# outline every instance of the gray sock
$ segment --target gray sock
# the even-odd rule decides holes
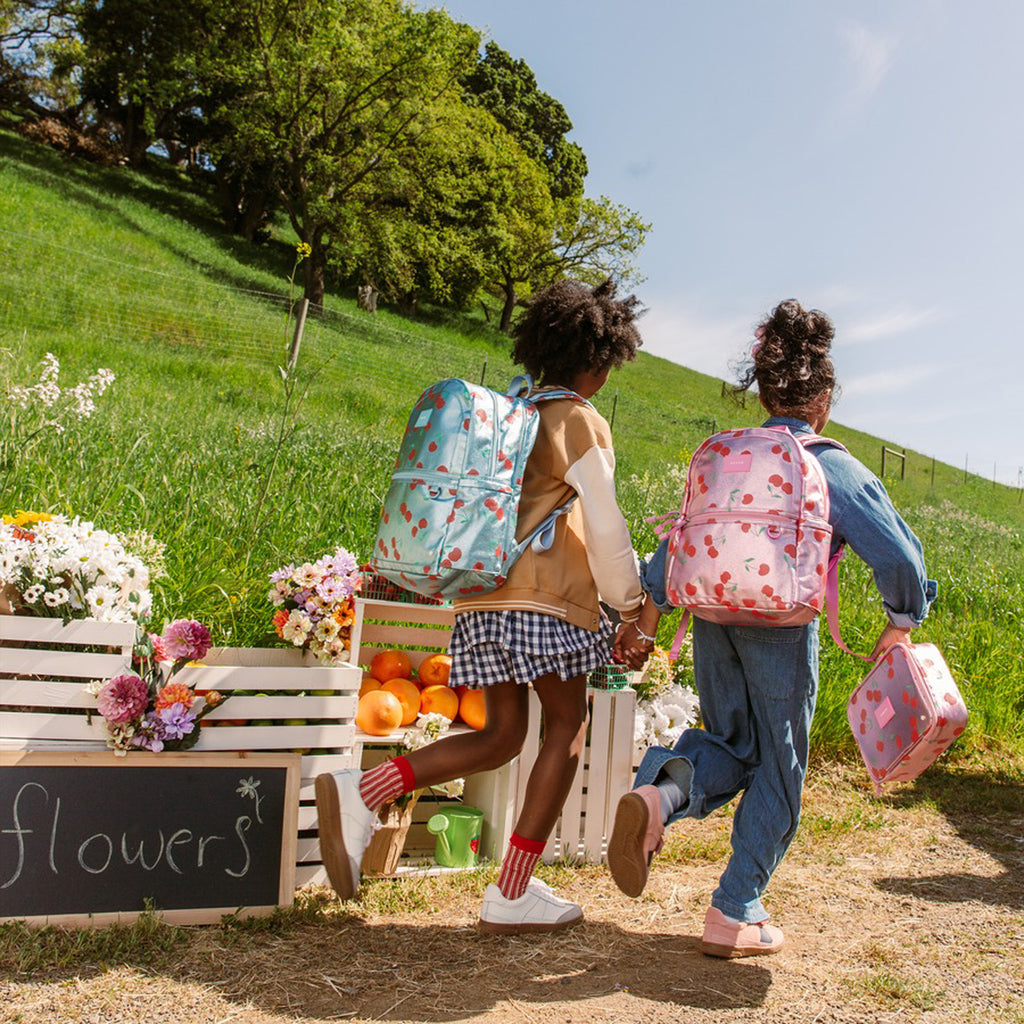
[[[689,804],[692,775],[692,768],[687,760],[680,758],[667,763],[660,773],[654,784],[659,792],[662,818],[666,822],[670,816]]]

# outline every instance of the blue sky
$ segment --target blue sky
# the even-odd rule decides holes
[[[541,88],[564,103],[589,162],[588,194],[608,196],[638,212],[654,225],[639,262],[646,279],[634,288],[649,310],[642,323],[646,350],[718,377],[731,377],[730,364],[750,341],[752,327],[777,301],[792,296],[833,316],[837,330],[834,354],[843,391],[834,419],[991,478],[1015,485],[1024,462],[1021,248],[1024,225],[1024,134],[1020,129],[1024,86],[1024,5],[1017,0],[860,0],[719,0],[587,0],[450,0],[440,5],[531,65]]]

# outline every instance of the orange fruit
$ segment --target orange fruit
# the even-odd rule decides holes
[[[402,705],[403,711],[401,726],[411,725],[420,713],[421,699],[420,690],[412,680],[400,678],[394,678],[383,684],[380,689],[393,693]]]
[[[383,684],[373,676],[368,674],[364,674],[359,692],[360,698],[367,692],[381,688]]]
[[[425,658],[418,668],[418,676],[421,686],[440,685],[447,685],[451,671],[452,659],[449,655],[442,653],[434,653]]]
[[[359,699],[356,716],[356,725],[365,733],[382,736],[387,735],[399,728],[403,713],[402,704],[394,694],[382,689],[368,691]]]
[[[408,654],[400,650],[388,649],[376,653],[371,661],[370,672],[379,682],[384,683],[394,678],[409,678],[412,667]]]
[[[466,689],[459,702],[459,717],[468,725],[474,729],[479,730],[484,727],[486,718],[485,713],[485,694],[483,689]]]
[[[424,688],[420,693],[421,701],[420,714],[439,713],[450,720],[454,720],[458,713],[459,707],[459,699],[455,691],[446,686],[438,685],[432,685]]]

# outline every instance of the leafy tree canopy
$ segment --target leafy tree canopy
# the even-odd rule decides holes
[[[550,191],[555,200],[575,199],[583,194],[584,180],[588,170],[585,154],[580,146],[564,137],[572,130],[572,123],[563,105],[538,88],[534,73],[522,59],[516,59],[491,40],[473,70],[463,81],[467,101],[484,107],[502,124],[530,157],[545,167],[550,177]]]

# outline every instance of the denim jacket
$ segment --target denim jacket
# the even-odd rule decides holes
[[[827,445],[813,445],[808,448],[818,459],[826,478],[830,502],[829,520],[833,527],[832,555],[844,542],[869,566],[890,622],[899,628],[912,628],[920,625],[937,593],[936,582],[927,578],[921,544],[894,507],[881,481],[849,453]],[[661,612],[673,610],[665,594],[665,567],[668,541],[663,541],[642,572],[643,586]],[[763,426],[786,426],[795,436],[814,433],[807,421],[789,417],[770,417]]]

